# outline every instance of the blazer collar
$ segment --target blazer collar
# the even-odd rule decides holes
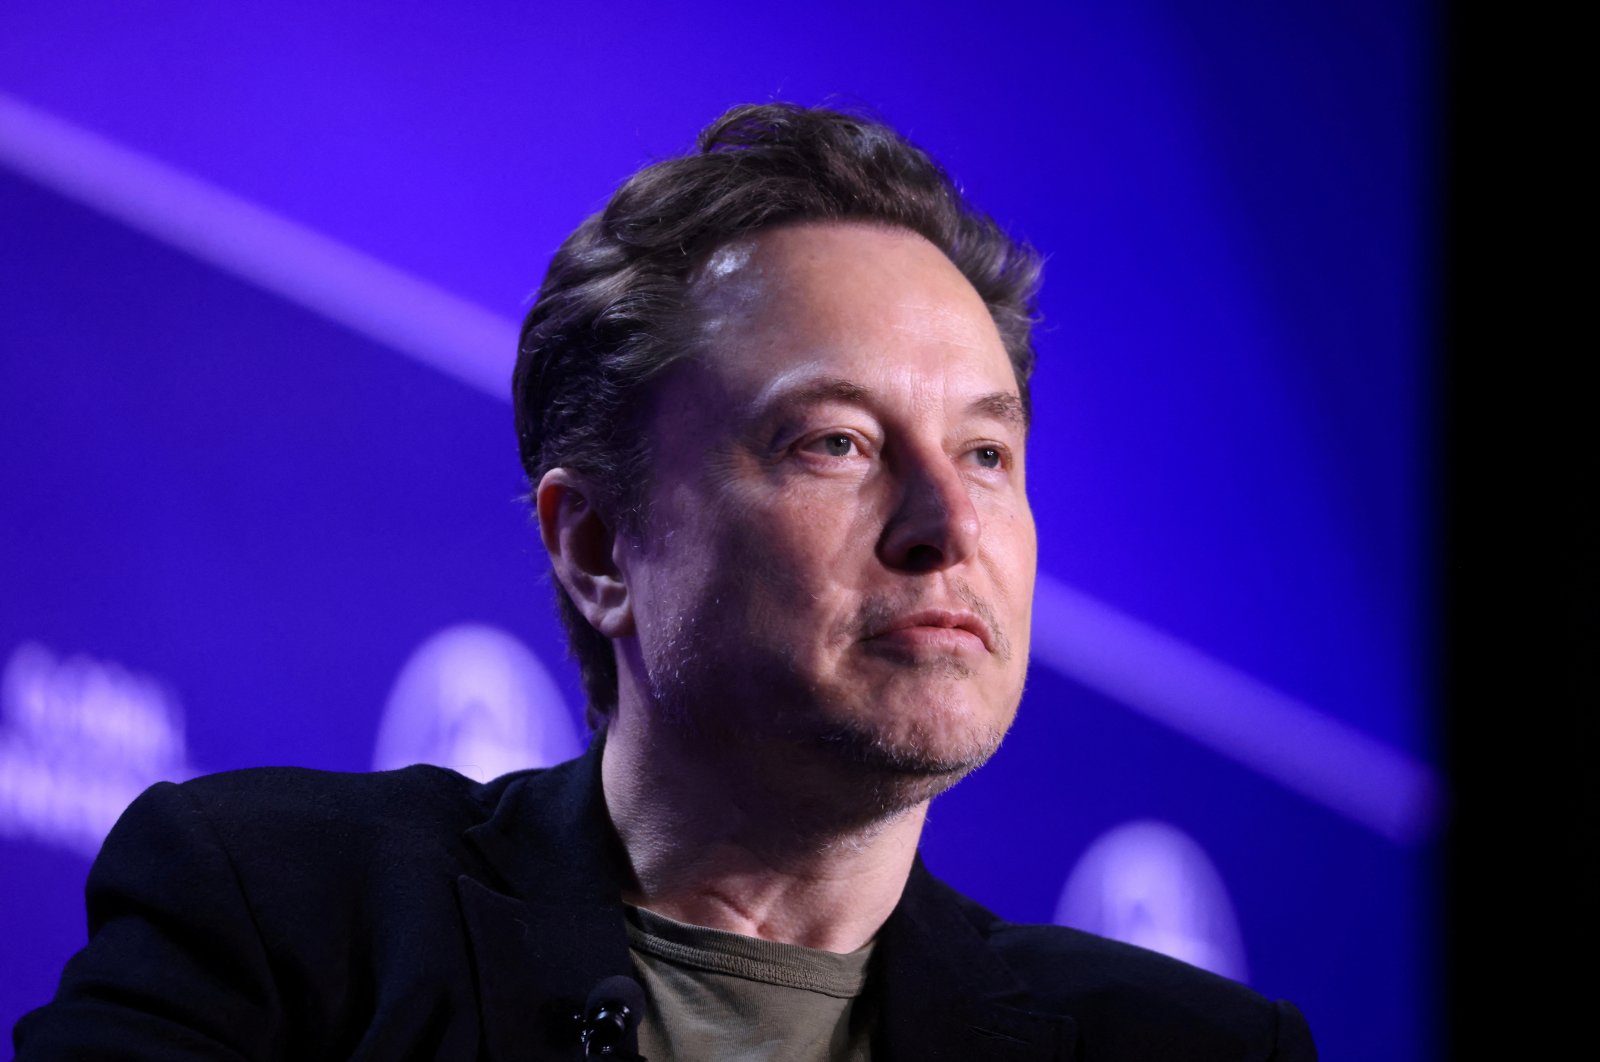
[[[486,1053],[492,1060],[577,1057],[577,1019],[591,989],[607,976],[633,974],[620,898],[627,865],[605,808],[600,779],[601,738],[597,737],[584,756],[554,768],[521,774],[486,786],[486,798],[499,797],[489,818],[466,831],[466,838],[493,871],[488,882],[461,875],[457,889],[476,967]]]
[[[583,757],[548,770],[527,772],[485,786],[484,797],[495,804],[487,820],[469,829],[465,836],[493,872],[486,882],[462,874],[456,888],[475,961],[487,1057],[498,1060],[576,1056],[576,1015],[594,985],[608,976],[633,973],[620,897],[628,866],[604,803],[600,777],[602,734]],[[879,936],[875,990],[880,993],[874,1057],[893,1060],[988,1059],[1033,1062],[1069,1059],[1076,1038],[1071,1017],[1041,1011],[1012,971],[997,956],[968,912],[977,909],[935,879],[917,858],[901,900]]]
[[[882,1001],[875,1057],[925,1060],[976,1058],[1028,1062],[1070,1059],[1077,1036],[1073,1018],[1045,1010],[995,952],[974,920],[975,913],[994,919],[932,876],[917,857],[902,898],[878,938]]]

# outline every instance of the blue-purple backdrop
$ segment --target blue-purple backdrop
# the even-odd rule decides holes
[[[1438,110],[1433,11],[1426,3],[1025,4],[591,5],[369,3],[208,5],[13,1],[0,29],[0,555],[0,1025],[48,997],[61,962],[83,939],[80,885],[97,840],[128,798],[153,779],[270,762],[358,770],[425,757],[483,774],[573,748],[580,705],[523,507],[505,390],[515,321],[559,240],[639,164],[685,148],[699,127],[732,103],[773,99],[870,104],[935,153],[984,207],[1049,255],[1030,468],[1043,571],[1033,669],[1018,726],[993,764],[935,805],[924,850],[936,872],[1016,920],[1064,919],[1169,949],[1302,1004],[1328,1058],[1427,1059],[1437,1051],[1434,854],[1442,809],[1431,698],[1433,240]]]

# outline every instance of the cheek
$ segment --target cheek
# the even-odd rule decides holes
[[[980,511],[985,533],[994,551],[1004,553],[1019,565],[1025,565],[1030,568],[1037,553],[1036,527],[1029,507],[1024,503],[1019,505],[996,499],[995,503]]]
[[[872,557],[883,525],[871,515],[871,506],[858,496],[842,490],[814,490],[790,489],[747,510],[747,527],[742,547],[752,571],[766,578],[783,579],[786,575],[812,593],[853,578],[861,569],[864,557]]]

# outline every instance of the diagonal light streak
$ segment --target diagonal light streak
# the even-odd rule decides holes
[[[135,229],[321,315],[497,398],[508,398],[517,331],[516,324],[377,259],[166,164],[31,107],[0,92],[0,163],[62,194],[94,208]]]
[[[514,323],[394,267],[170,166],[0,94],[0,163],[132,227],[502,400],[507,400],[517,329]],[[1035,605],[1033,651],[1037,660],[1128,707],[1399,844],[1426,837],[1436,824],[1442,788],[1431,768],[1147,624],[1041,573]]]
[[[1066,674],[1077,681],[1399,844],[1425,838],[1435,826],[1441,802],[1441,786],[1432,768],[1160,630],[1130,616],[1041,572],[1036,587],[1031,650],[1037,660]]]

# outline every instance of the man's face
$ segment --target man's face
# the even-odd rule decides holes
[[[618,545],[638,643],[624,646],[649,677],[648,700],[710,741],[758,754],[764,749],[802,750],[904,776],[953,781],[991,755],[1011,722],[1024,684],[1036,556],[1035,530],[1024,488],[1025,425],[1014,374],[998,332],[976,291],[936,247],[908,231],[852,223],[809,223],[771,230],[726,246],[711,256],[693,290],[702,322],[700,352],[661,382],[648,420],[653,456],[650,503],[640,534]]]

